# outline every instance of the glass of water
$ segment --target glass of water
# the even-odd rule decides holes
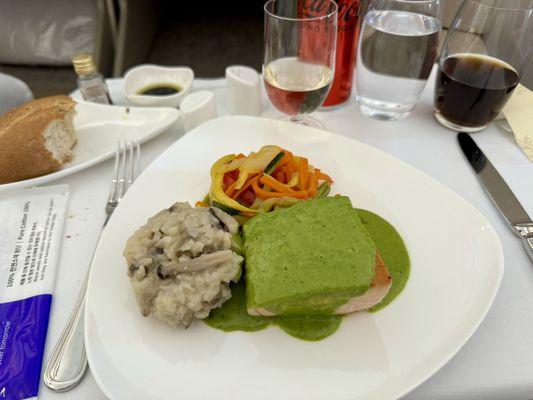
[[[321,123],[308,116],[324,103],[330,88],[334,74],[337,25],[337,4],[331,0],[322,0],[315,2],[296,0],[269,0],[264,7],[265,14],[263,78],[267,95],[274,106],[285,115],[282,119],[309,126],[322,127]]]
[[[359,39],[356,69],[356,99],[363,113],[373,118],[383,120],[398,120],[406,117],[415,106],[430,74],[437,54],[441,26],[440,15],[440,0],[373,0],[370,4],[364,18]]]

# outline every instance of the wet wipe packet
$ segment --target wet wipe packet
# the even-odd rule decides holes
[[[50,310],[69,195],[67,184],[54,186],[21,190],[14,192],[0,193],[0,399],[18,400],[36,398],[38,391]]]

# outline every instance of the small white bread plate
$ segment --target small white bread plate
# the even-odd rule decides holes
[[[73,150],[73,159],[64,165],[59,171],[42,176],[12,183],[0,184],[0,191],[19,189],[44,184],[92,166],[113,156],[118,141],[133,140],[143,143],[153,138],[165,130],[180,117],[179,110],[171,108],[120,107],[96,104],[77,100],[76,109],[77,113],[74,119],[74,123],[77,137],[77,142]]]
[[[226,117],[207,122],[184,136],[148,167],[128,192],[104,232],[94,260],[89,283],[85,317],[85,338],[90,366],[97,382],[109,399],[263,400],[284,399],[386,400],[399,398],[423,382],[444,365],[464,344],[480,324],[492,304],[503,274],[502,248],[494,230],[483,216],[465,200],[430,177],[405,163],[367,145],[327,132],[284,122],[251,117]],[[126,272],[127,267],[121,254],[128,237],[152,215],[176,201],[196,202],[208,192],[210,164],[224,154],[255,151],[265,144],[277,144],[309,159],[314,164],[334,178],[333,193],[348,194],[355,206],[375,211],[390,221],[403,236],[410,254],[412,265],[411,276],[403,293],[388,307],[376,313],[362,312],[348,316],[334,335],[320,342],[306,342],[289,336],[275,326],[253,333],[218,331],[197,320],[189,329],[173,329],[150,317],[142,317],[135,302]]]

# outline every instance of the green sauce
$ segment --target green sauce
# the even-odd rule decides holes
[[[254,332],[264,329],[270,324],[277,325],[288,334],[299,339],[310,341],[317,341],[332,335],[338,328],[342,321],[342,316],[332,315],[294,315],[274,317],[256,317],[248,315],[246,311],[245,282],[242,278],[239,283],[232,286],[232,298],[219,309],[212,310],[210,314],[204,321],[210,326],[227,332],[236,331]],[[406,283],[409,276],[410,264],[407,250],[401,237],[392,225],[374,213],[358,208],[358,213],[375,244],[392,276],[393,280],[391,289],[385,298],[378,304],[370,309],[371,313],[383,308],[399,295]]]
[[[342,316],[336,315],[326,315],[322,316],[318,315],[297,315],[293,316],[285,316],[275,317],[276,319],[275,323],[284,331],[291,336],[308,341],[317,341],[325,338],[333,334],[339,327],[342,321]]]
[[[408,253],[404,243],[401,237],[394,227],[381,217],[369,211],[357,209],[359,215],[364,224],[371,236],[380,254],[392,277],[392,287],[384,299],[378,304],[368,311],[374,312],[380,310],[389,304],[401,293],[407,282],[410,271],[410,262]]]
[[[204,320],[209,326],[228,332],[235,331],[242,331],[251,332],[265,329],[268,325],[273,324],[277,325],[287,333],[294,337],[309,341],[314,341],[323,339],[334,333],[338,328],[342,320],[342,316],[333,316],[303,315],[272,317],[260,317],[250,316],[246,311],[245,288],[245,282],[242,278],[239,282],[231,287],[232,295],[231,299],[224,303],[222,307],[211,311],[210,315]]]
[[[209,315],[204,321],[210,326],[228,332],[237,330],[251,332],[261,330],[267,327],[270,322],[266,317],[257,317],[251,316],[246,312],[245,287],[245,282],[242,277],[239,282],[231,286],[231,291],[232,297],[220,308],[212,310]]]

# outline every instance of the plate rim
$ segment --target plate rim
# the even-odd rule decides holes
[[[409,168],[411,172],[421,175],[453,196],[483,221],[495,239],[497,259],[494,264],[499,268],[496,272],[493,290],[481,313],[478,314],[477,319],[465,335],[454,347],[456,348],[435,364],[422,378],[416,380],[393,398],[398,399],[402,398],[426,382],[444,367],[465,345],[479,328],[490,310],[500,289],[505,270],[504,253],[499,235],[488,219],[470,202],[458,193],[427,173],[404,161],[378,148],[360,141],[354,138],[347,137],[337,133],[321,129],[305,126],[305,129],[327,134],[342,141],[352,141],[365,148],[378,153],[382,156],[400,163]],[[263,117],[243,116],[224,116],[206,122],[186,133],[164,151],[142,172],[141,176],[150,169],[156,168],[159,161],[169,153],[173,152],[174,147],[178,147],[183,139],[195,134],[200,129],[204,130],[207,126],[216,124],[221,120],[237,121],[242,120],[259,120],[259,123],[268,123],[275,122],[282,126],[289,126],[293,123]],[[92,354],[88,329],[84,329],[84,339],[88,362],[95,381],[102,392],[111,400],[123,400],[123,397],[117,397],[108,390],[97,370],[93,368],[94,362]],[[101,241],[99,241],[94,252],[95,256],[91,262],[87,291],[89,291],[91,285],[93,272],[93,264],[96,259],[96,254],[100,251]],[[90,310],[89,296],[85,296],[85,310]],[[88,313],[84,312],[84,323],[85,327],[89,326]]]
[[[71,167],[63,168],[57,171],[36,177],[8,183],[0,184],[0,193],[4,192],[32,187],[48,183],[91,167],[113,157],[116,151],[111,151],[88,160],[83,163],[75,165]],[[126,109],[145,109],[147,108],[168,111],[169,121],[140,139],[138,143],[142,144],[154,138],[164,132],[173,124],[181,118],[181,113],[176,109],[169,107],[150,107],[128,106],[117,106],[111,105],[111,107]],[[105,105],[77,100],[75,101],[84,105],[88,105],[95,108],[110,107],[109,105]]]

